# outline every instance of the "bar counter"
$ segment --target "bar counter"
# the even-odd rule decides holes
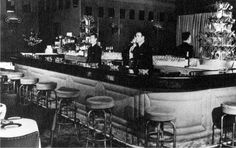
[[[207,145],[209,142],[209,137],[212,132],[212,113],[213,109],[219,107],[222,102],[235,100],[236,96],[236,70],[232,69],[227,71],[201,70],[194,70],[194,68],[183,68],[182,70],[188,71],[186,74],[172,73],[163,74],[155,71],[151,76],[139,76],[129,73],[125,70],[117,71],[111,71],[103,69],[95,69],[73,65],[58,63],[48,62],[44,60],[33,59],[21,57],[13,57],[11,58],[15,65],[17,70],[22,72],[27,76],[31,76],[39,78],[40,81],[52,81],[57,82],[58,86],[57,87],[65,86],[80,89],[80,97],[76,100],[79,108],[78,112],[82,121],[85,121],[85,117],[86,113],[85,108],[85,100],[88,96],[101,95],[107,95],[113,97],[115,101],[115,106],[113,110],[114,118],[113,117],[114,127],[114,136],[119,139],[130,144],[139,145],[140,141],[142,141],[144,134],[144,111],[146,107],[158,105],[169,106],[175,110],[177,133],[177,146],[193,146],[192,140],[197,141],[198,144]]]

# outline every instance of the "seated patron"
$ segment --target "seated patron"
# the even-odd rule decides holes
[[[147,42],[145,41],[145,37],[142,32],[137,32],[135,37],[132,41],[133,44],[130,49],[130,53],[133,53],[131,54],[130,55],[130,59],[133,59],[133,63],[132,66],[134,70],[134,73],[137,74],[145,75],[150,74],[150,70],[151,71],[153,66],[152,63],[152,50],[149,46]]]
[[[174,55],[178,57],[186,58],[190,58],[194,57],[193,46],[191,44],[191,34],[188,32],[183,32],[182,35],[182,44],[181,44],[175,48]]]
[[[96,43],[98,43],[97,39],[97,35],[96,34],[92,34],[90,37],[89,41],[91,44],[92,45],[88,48],[87,63],[97,63],[99,67],[101,64],[101,59],[102,51],[101,47]]]

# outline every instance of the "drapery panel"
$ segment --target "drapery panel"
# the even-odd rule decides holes
[[[181,36],[182,32],[190,32],[192,36],[192,44],[194,48],[194,51],[195,55],[199,57],[200,55],[200,47],[199,36],[201,32],[204,32],[204,27],[206,24],[209,17],[212,16],[213,13],[202,13],[198,14],[184,15],[178,16],[177,26],[176,35],[176,44],[178,45],[182,43],[182,38]]]

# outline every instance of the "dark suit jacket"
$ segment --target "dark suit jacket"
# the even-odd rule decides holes
[[[187,43],[183,42],[181,45],[177,46],[174,52],[175,52],[174,55],[180,57],[186,58],[187,52],[188,50],[189,54],[189,58],[190,58],[194,57],[193,46]]]
[[[152,61],[152,49],[147,45],[149,44],[143,43],[139,48],[138,44],[135,48],[134,47],[133,54],[134,67],[138,69],[151,69],[152,67],[153,62]]]
[[[88,48],[87,62],[90,63],[99,63],[100,66],[101,62],[102,49],[96,44],[97,45],[91,46]]]

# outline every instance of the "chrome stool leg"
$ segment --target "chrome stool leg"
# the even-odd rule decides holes
[[[22,104],[23,100],[22,96],[23,96],[22,92],[23,94],[22,88],[23,90],[23,86],[22,84],[19,88],[19,103]]]
[[[157,132],[156,135],[157,133],[156,143],[156,147],[159,148],[160,147],[159,143],[160,145],[160,122],[157,123],[156,132]]]
[[[214,143],[214,139],[215,132],[214,128],[215,130],[215,125],[213,123],[212,128],[212,146]]]
[[[91,143],[92,143],[93,147],[95,146],[97,142],[103,142],[105,148],[106,146],[107,148],[107,142],[109,141],[110,144],[109,147],[112,147],[112,138],[113,140],[112,131],[112,112],[108,109],[109,110],[102,109],[98,109],[92,110],[94,109],[90,110],[89,109],[87,116],[87,125],[88,129],[87,132],[87,136],[86,147],[88,147],[88,144]],[[97,125],[99,125],[99,121],[101,123],[102,120],[103,128],[101,129],[96,129]],[[96,139],[97,134],[102,134],[103,139]],[[97,131],[101,130],[102,133],[98,132]],[[93,127],[90,127],[91,126]],[[93,129],[90,129],[91,128]]]
[[[55,107],[57,111],[58,108],[58,99],[57,94],[55,90],[51,91],[54,93],[55,97]]]
[[[104,121],[105,119],[104,123],[104,127],[103,131],[105,135],[104,146],[106,148],[106,144],[107,138],[106,140],[107,127],[107,118],[106,113],[103,109],[102,111],[104,115]],[[109,136],[109,138],[110,138],[110,137]]]
[[[113,114],[112,113],[112,109],[108,109],[109,113],[109,131],[110,129],[109,133],[110,147],[112,147],[113,136],[112,131],[112,126],[113,128],[112,124],[112,120]]]
[[[234,144],[235,140],[234,141],[235,137],[235,128],[236,116],[234,116],[233,126],[232,137],[232,145],[234,148]]]
[[[33,85],[22,84],[18,89],[19,99],[20,99],[20,103],[26,105],[33,101],[33,96],[34,98],[33,92],[32,92],[35,86]]]
[[[148,147],[148,140],[149,138],[148,133],[148,128],[149,130],[148,126],[149,128],[148,123],[149,125],[150,121],[147,121],[145,125],[145,146]]]
[[[88,129],[87,136],[87,141],[86,145],[88,148],[88,143],[91,142],[92,142],[94,146],[96,144],[94,143],[103,142],[104,146],[102,147],[107,147],[108,141],[110,144],[110,148],[112,145],[112,138],[113,140],[112,131],[112,109],[114,106],[114,99],[108,96],[93,96],[95,97],[91,97],[86,100],[86,106],[88,110],[87,115],[87,125]],[[90,129],[91,127],[92,129],[92,130]]]
[[[221,123],[220,136],[220,147],[224,146],[223,145],[223,126],[224,128],[223,124],[224,118],[226,115],[225,113],[221,118]]]
[[[46,98],[45,93],[47,93],[43,90],[38,90],[37,95],[36,93],[37,97],[37,103],[38,105],[43,107],[44,106],[46,105],[46,101],[45,96]]]
[[[50,139],[50,146],[53,147],[54,135],[54,134],[56,127],[57,118],[58,110],[55,110],[54,117],[53,118],[53,122],[51,130]]]
[[[165,133],[164,129],[165,129],[164,127],[165,123],[167,123],[171,125],[173,132],[172,134],[171,132],[171,141],[168,140],[168,142],[173,142],[173,148],[176,148],[176,129],[175,125],[173,121],[164,121],[166,122],[161,121],[152,121],[148,120],[145,125],[145,147],[148,147],[149,145],[149,139],[151,139],[151,136],[156,136],[155,143],[156,143],[156,147],[165,147],[164,144],[165,140],[166,141],[165,137]],[[149,125],[151,123],[153,123],[154,127],[154,131],[149,131]],[[153,124],[150,125],[151,126]]]
[[[234,148],[234,142],[235,130],[235,123],[234,121],[233,125],[232,138],[232,145]]]
[[[176,127],[174,123],[172,122],[174,121],[170,121],[171,126],[172,124],[173,132],[173,148],[176,148]]]
[[[87,119],[86,123],[87,121],[87,126],[88,130],[87,131],[86,144],[86,148],[88,147],[89,142],[90,138],[89,140],[90,136],[89,138],[90,134],[90,130],[91,130],[89,126],[90,126],[90,121],[91,117],[90,117],[93,111],[94,110],[90,110],[87,114]],[[93,122],[92,125],[94,128],[94,119],[91,121]],[[93,128],[92,130],[94,130]],[[91,140],[92,140],[92,139],[91,138]],[[93,141],[93,143],[94,143],[94,142]],[[93,144],[93,146],[94,146],[94,145]]]
[[[75,103],[73,102],[75,101],[68,101],[71,99],[62,98],[58,97],[58,107],[56,116],[55,127],[55,129],[57,125],[58,126],[57,133],[58,136],[61,130],[61,126],[69,126],[73,125],[75,129],[76,136],[78,137],[79,135],[77,131],[77,108]]]

